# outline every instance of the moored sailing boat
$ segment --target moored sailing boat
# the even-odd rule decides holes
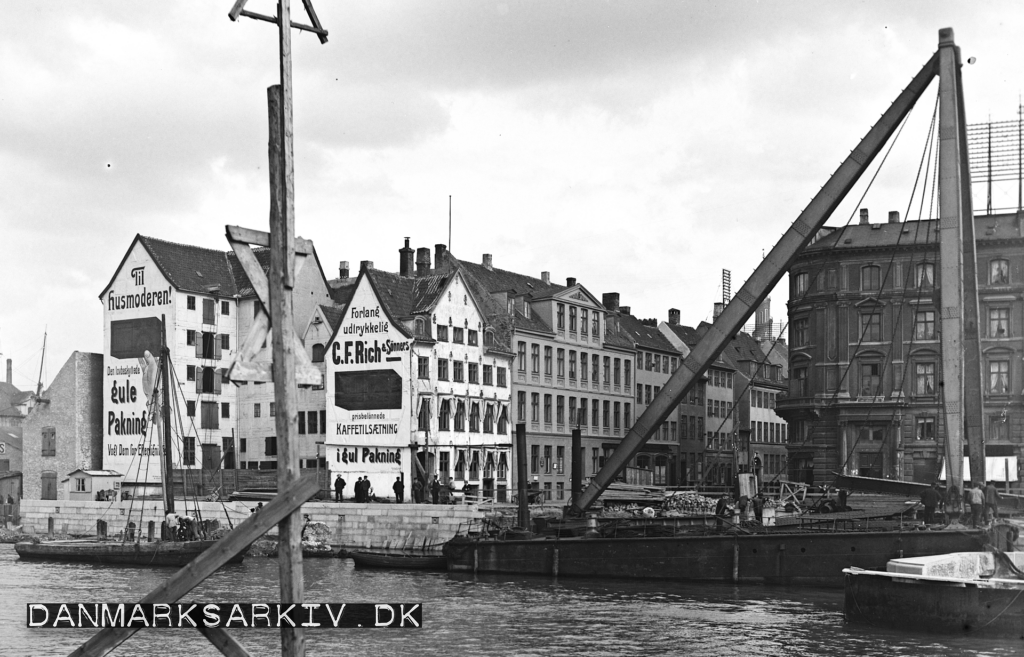
[[[177,540],[178,528],[165,525],[161,538],[170,540],[143,541],[141,532],[136,532],[129,513],[121,539],[83,539],[48,541],[39,543],[26,541],[15,544],[15,549],[21,559],[140,566],[184,566],[218,541],[201,538],[197,535],[203,529],[193,520],[186,520],[182,540]],[[150,402],[149,414],[152,419],[150,426],[155,427],[154,433],[161,434],[163,449],[155,450],[161,454],[162,492],[165,514],[174,518],[174,502],[171,473],[171,433],[170,412],[171,398],[169,349],[163,344],[159,365],[148,350],[144,352],[143,359],[148,365],[145,371],[153,373],[148,377],[143,375],[143,384]],[[244,554],[240,553],[231,562],[241,562]]]

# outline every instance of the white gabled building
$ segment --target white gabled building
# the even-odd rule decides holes
[[[412,251],[406,241],[399,274],[381,271],[364,262],[338,326],[326,350],[327,433],[326,454],[332,480],[340,473],[350,485],[360,476],[369,477],[376,496],[391,496],[395,477],[403,477],[408,498],[414,476],[428,483],[434,475],[489,498],[505,498],[511,483],[511,444],[509,368],[512,354],[493,340],[493,330],[458,267],[435,271],[420,267],[418,274],[412,270]]]

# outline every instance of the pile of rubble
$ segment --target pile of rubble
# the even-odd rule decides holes
[[[707,497],[694,491],[678,491],[666,497],[663,504],[663,508],[666,516],[684,516],[713,514],[718,500],[717,498]]]

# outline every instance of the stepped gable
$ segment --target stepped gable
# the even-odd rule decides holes
[[[219,296],[233,296],[239,293],[235,275],[226,253],[221,251],[166,241],[138,234],[137,238],[145,247],[162,273],[176,289],[201,294],[209,294],[210,287],[219,287]]]

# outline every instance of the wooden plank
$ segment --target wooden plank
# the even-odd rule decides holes
[[[230,20],[237,21],[238,16],[239,16],[248,0],[237,0],[233,6],[228,15]]]
[[[237,242],[269,248],[270,242],[270,233],[244,227],[228,225],[226,229],[227,238],[229,242]],[[295,251],[297,255],[309,255],[313,253],[312,245],[312,241],[301,237],[295,237]]]
[[[290,21],[291,27],[299,30],[313,32],[319,36],[321,43],[326,43],[328,31],[293,21]],[[279,20],[275,17],[246,10],[241,10],[240,15],[251,18],[275,24],[279,24]]]
[[[250,246],[232,241],[231,245],[259,300],[265,307],[269,307],[270,295],[268,281],[263,269],[252,250]]]
[[[251,657],[250,653],[235,639],[225,630],[218,628],[210,628],[200,625],[199,630],[222,654],[231,657]]]
[[[302,0],[306,12],[312,24],[318,31],[317,33],[321,44],[326,44],[328,33],[322,26],[313,6],[311,0]]]
[[[275,424],[278,441],[278,488],[284,491],[299,477],[299,448],[297,436],[298,391],[296,381],[296,346],[302,356],[306,352],[295,334],[293,310],[294,259],[294,179],[292,155],[291,54],[289,0],[278,0],[281,19],[280,37],[282,85],[268,88],[268,116],[270,128],[271,237],[270,300],[271,323],[275,328],[273,339],[273,354],[277,411]],[[304,599],[301,538],[302,518],[297,512],[282,519],[279,525],[279,546],[278,550],[280,597],[282,603],[302,603]],[[281,627],[282,656],[287,657],[303,657],[305,653],[305,638],[303,628]]]
[[[251,515],[235,529],[139,601],[143,603],[171,603],[175,602],[220,568],[290,514],[299,510],[302,504],[312,498],[319,490],[319,483],[315,477],[305,477],[285,489],[259,511]],[[98,656],[107,654],[135,633],[138,628],[104,628],[72,653],[72,657]]]
[[[231,381],[273,382],[273,364],[268,361],[242,361],[236,360],[231,365],[228,371],[228,375]],[[304,366],[296,363],[295,379],[298,386],[323,386],[323,378],[321,372],[312,363],[308,363]]]

